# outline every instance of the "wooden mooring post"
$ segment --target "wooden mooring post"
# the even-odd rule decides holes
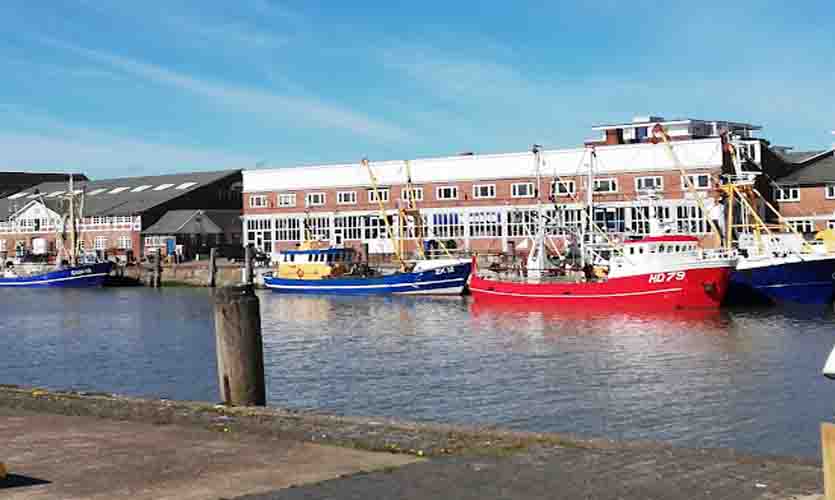
[[[825,422],[821,424],[821,441],[822,459],[825,500],[835,500],[835,424]]]
[[[220,397],[224,404],[236,406],[264,406],[266,402],[264,368],[259,299],[255,294],[254,287],[250,285],[218,288],[215,292],[215,304],[214,308],[218,375]]]
[[[155,289],[161,287],[162,282],[161,278],[162,274],[162,252],[161,248],[157,248],[155,254],[154,264],[152,278],[152,285]]]
[[[254,282],[254,270],[253,272],[254,264],[254,253],[252,245],[247,245],[245,248],[245,260],[244,275],[243,280],[245,285],[252,285]]]
[[[208,270],[209,274],[208,279],[208,287],[213,288],[216,286],[216,278],[217,270],[216,253],[217,249],[211,247],[209,257],[209,266]]]

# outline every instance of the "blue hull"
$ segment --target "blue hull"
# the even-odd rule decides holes
[[[462,263],[419,272],[397,273],[389,275],[370,277],[343,277],[312,280],[265,277],[264,282],[266,287],[276,292],[283,293],[309,294],[350,295],[424,294],[460,294],[464,287],[471,271],[471,263]]]
[[[776,303],[787,302],[814,305],[826,305],[831,304],[835,295],[835,258],[791,262],[742,270],[736,270],[732,273],[725,303],[740,304],[770,302]]]
[[[36,275],[8,278],[0,277],[0,287],[35,288],[57,287],[62,288],[96,287],[101,286],[112,268],[112,263],[99,263],[78,266]]]

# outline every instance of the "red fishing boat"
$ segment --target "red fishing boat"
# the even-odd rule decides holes
[[[525,276],[514,277],[498,275],[491,277],[480,274],[474,264],[469,286],[475,301],[533,302],[547,302],[559,307],[596,307],[608,309],[653,309],[718,308],[726,293],[730,275],[736,261],[735,257],[721,251],[708,251],[700,248],[698,237],[677,235],[665,235],[624,242],[613,250],[608,262],[597,265],[587,264],[582,274],[554,266],[544,266],[546,259],[541,239],[528,258],[528,271]]]

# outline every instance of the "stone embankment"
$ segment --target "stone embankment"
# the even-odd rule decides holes
[[[819,462],[791,457],[757,457],[726,450],[682,449],[654,442],[619,442],[546,433],[515,432],[492,428],[412,423],[387,419],[343,417],[271,408],[233,408],[207,403],[140,399],[116,396],[2,387],[0,391],[0,441],[7,443],[4,460],[12,477],[29,477],[38,484],[8,489],[22,498],[144,498],[215,498],[249,494],[251,499],[282,498],[602,498],[642,499],[707,498],[760,499],[819,498],[822,484]],[[83,478],[70,472],[86,460],[103,460],[102,470],[109,470],[113,480],[96,480],[86,487]],[[121,483],[116,479],[125,467],[133,482]],[[89,475],[92,464],[82,469]]]

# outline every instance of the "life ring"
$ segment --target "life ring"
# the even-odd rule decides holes
[[[304,272],[300,267],[297,271],[297,274],[298,278],[303,278],[304,276]]]

